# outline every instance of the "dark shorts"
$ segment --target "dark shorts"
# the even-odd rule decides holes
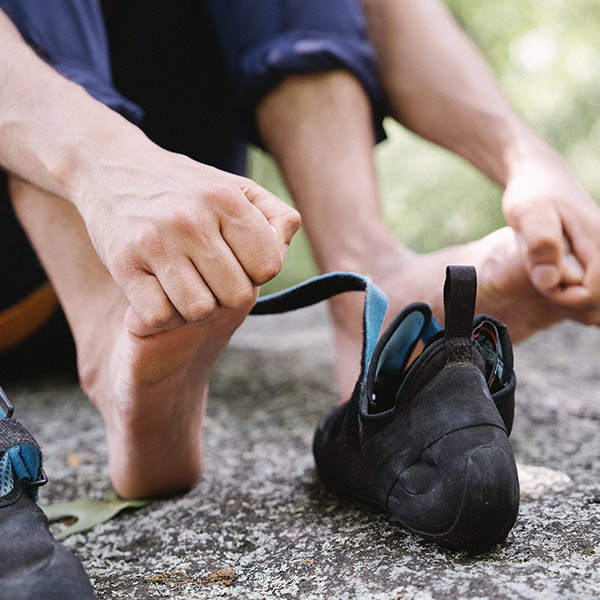
[[[359,0],[178,0],[172,3],[161,0],[33,0],[0,0],[0,6],[11,18],[29,44],[62,74],[85,87],[90,94],[137,124],[159,145],[228,171],[244,173],[247,141],[253,140],[253,110],[256,103],[288,74],[347,69],[359,79],[371,100],[378,139],[382,137],[383,98],[378,82],[373,52],[367,37]],[[0,310],[39,285],[45,277],[10,209],[4,182],[0,180]]]
[[[235,91],[235,105],[240,108],[246,131],[252,132],[254,108],[262,97],[288,75],[296,73],[307,73],[343,69],[350,71],[362,85],[370,99],[377,140],[383,139],[382,122],[385,110],[384,100],[376,67],[374,51],[368,40],[365,21],[359,0],[204,0]]]

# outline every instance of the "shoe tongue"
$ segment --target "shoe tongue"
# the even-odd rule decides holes
[[[477,279],[475,267],[470,266],[448,266],[446,272],[446,278],[444,290],[445,331],[446,345],[446,365],[464,362],[470,362],[472,358],[472,338],[477,286]]]
[[[442,328],[432,316],[429,307],[423,304],[416,304],[404,310],[390,326],[380,341],[381,347],[380,353],[375,349],[376,363],[372,380],[372,389],[368,399],[369,413],[373,414],[383,412],[393,406],[396,393],[404,377],[407,364],[419,340],[426,342]]]
[[[388,377],[403,371],[418,341],[422,338],[422,334],[431,320],[430,316],[423,314],[421,311],[415,310],[407,315],[400,323],[387,342],[379,357],[376,369],[376,380],[382,377]]]

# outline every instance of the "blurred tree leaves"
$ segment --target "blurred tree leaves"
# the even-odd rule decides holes
[[[600,119],[600,37],[597,32],[600,25],[600,3],[596,0],[494,0],[479,2],[472,0],[447,0],[447,4],[461,24],[485,55],[499,79],[502,88],[516,108],[548,141],[565,154],[583,139],[594,142],[592,148],[597,154],[600,148],[597,142]]]

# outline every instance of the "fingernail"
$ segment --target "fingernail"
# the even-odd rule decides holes
[[[555,265],[536,265],[532,271],[532,282],[534,286],[540,289],[549,289],[557,285],[560,281],[560,271]]]
[[[584,274],[584,270],[581,264],[573,254],[569,254],[564,257],[563,262],[568,278],[573,281],[580,282],[583,280]]]
[[[285,262],[289,245],[288,244],[284,244],[281,249],[281,253],[282,261]]]

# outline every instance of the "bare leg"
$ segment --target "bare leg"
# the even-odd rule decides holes
[[[48,273],[67,316],[76,344],[81,385],[104,418],[108,442],[111,479],[117,492],[126,497],[138,497],[171,492],[194,485],[200,473],[202,461],[201,430],[209,379],[214,363],[233,332],[243,320],[252,305],[240,310],[222,310],[218,319],[205,326],[192,325],[139,338],[125,328],[123,319],[129,303],[103,266],[92,247],[82,220],[72,204],[14,179],[11,183],[11,193],[16,211]]]
[[[299,210],[319,269],[323,272],[338,270],[354,271],[370,276],[390,297],[388,320],[411,301],[424,301],[430,304],[438,318],[443,318],[442,288],[447,264],[474,264],[479,271],[478,311],[493,315],[507,323],[514,338],[521,339],[568,316],[567,309],[557,307],[537,293],[529,283],[522,265],[515,236],[508,227],[473,243],[448,248],[431,254],[417,255],[403,246],[392,236],[381,214],[372,149],[374,143],[368,99],[357,81],[345,71],[290,77],[266,97],[258,107],[257,120],[262,139],[279,164]],[[338,385],[343,400],[350,394],[358,374],[361,345],[362,297],[358,294],[345,294],[332,300],[330,307],[336,336]],[[577,318],[585,320],[581,311]]]
[[[287,79],[264,99],[257,111],[258,128],[267,149],[273,154],[281,169],[299,211],[320,272],[343,270],[358,272],[379,281],[373,269],[383,261],[388,261],[400,271],[403,265],[409,265],[413,254],[395,241],[384,222],[380,207],[377,180],[373,158],[374,139],[368,100],[356,80],[344,70],[322,74],[293,76]],[[345,294],[329,302],[336,336],[338,385],[343,396],[353,388],[360,359],[362,297],[357,294]]]

